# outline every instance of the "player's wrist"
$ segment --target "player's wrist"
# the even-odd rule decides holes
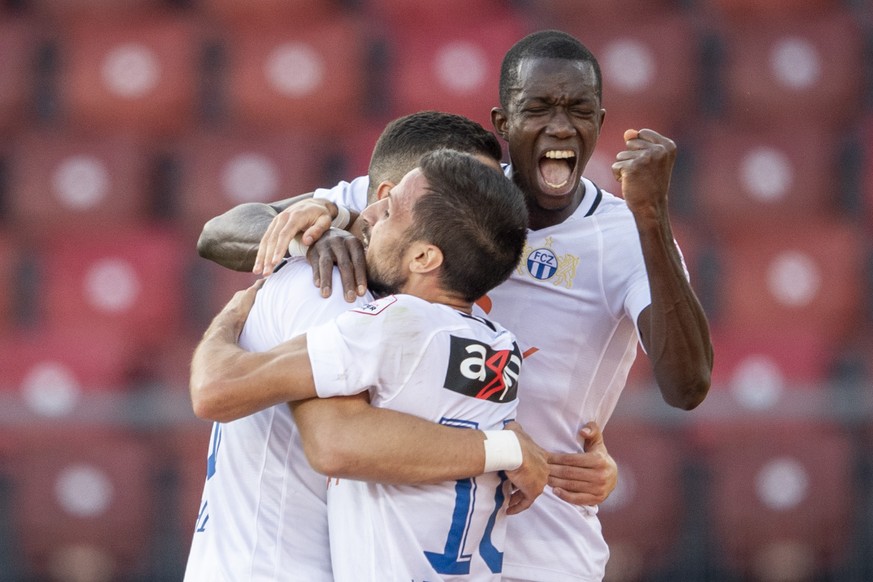
[[[491,430],[483,431],[485,435],[484,447],[485,455],[485,464],[483,472],[504,471],[511,471],[519,468],[524,460],[520,442],[516,433],[510,430]]]
[[[311,245],[306,245],[302,243],[302,235],[298,235],[290,241],[288,248],[288,253],[290,257],[306,257],[309,249]]]
[[[351,221],[351,215],[350,211],[347,207],[337,204],[335,204],[337,215],[332,218],[331,227],[341,229],[345,229]]]

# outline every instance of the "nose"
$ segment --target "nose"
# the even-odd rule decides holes
[[[371,204],[364,209],[360,216],[371,226],[377,223],[382,213],[380,211],[387,202],[387,200],[383,199]]]
[[[564,138],[572,136],[575,132],[575,128],[572,123],[569,114],[561,108],[555,108],[553,114],[549,120],[547,128],[548,134],[559,138]]]

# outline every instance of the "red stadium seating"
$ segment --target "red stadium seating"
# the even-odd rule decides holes
[[[761,418],[756,421],[727,423],[716,433],[703,453],[710,479],[710,514],[713,524],[714,544],[720,551],[725,562],[745,580],[797,580],[826,579],[846,557],[853,519],[853,450],[849,435],[837,426],[810,421],[774,421]]]
[[[20,258],[20,250],[6,235],[0,237],[0,333],[10,328],[15,320],[16,286],[18,282],[17,271]]]
[[[328,186],[322,176],[327,158],[328,146],[322,137],[297,131],[290,135],[260,132],[211,134],[207,133],[194,134],[179,142],[179,159],[181,171],[181,190],[177,202],[181,218],[199,228],[209,219],[239,204],[246,202],[271,202],[312,191],[315,187]]]
[[[201,501],[206,475],[206,464],[210,434],[212,426],[209,422],[196,420],[171,427],[155,436],[153,448],[161,465],[170,469],[174,475],[175,486],[172,506],[167,508],[173,519],[171,526],[172,535],[181,541],[186,557],[190,546]]]
[[[739,408],[748,411],[777,411],[789,405],[800,394],[822,400],[826,399],[829,379],[837,353],[837,345],[819,334],[813,329],[784,331],[761,326],[751,329],[744,327],[728,327],[715,327],[712,331],[713,348],[716,355],[712,374],[713,390],[724,391]]]
[[[568,22],[575,22],[583,25],[586,20],[589,24],[584,30],[591,31],[603,27],[618,31],[630,28],[628,24],[635,26],[641,22],[667,14],[676,14],[681,8],[682,0],[650,0],[646,2],[639,2],[635,0],[610,0],[606,2],[599,0],[537,0],[533,5],[531,17],[544,22],[542,28],[562,28]],[[577,37],[587,45],[586,33]]]
[[[60,232],[43,247],[40,296],[39,301],[48,322],[53,325],[87,325],[125,331],[133,338],[151,346],[167,334],[178,331],[182,322],[184,300],[183,269],[186,264],[186,257],[194,254],[193,245],[185,244],[175,233],[155,228],[122,227],[93,232],[75,230]]]
[[[198,29],[184,19],[156,18],[117,22],[78,22],[67,29],[61,39],[61,62],[59,86],[61,105],[69,119],[76,127],[117,131],[127,130],[150,134],[161,134],[192,126],[196,119],[201,43]]]
[[[784,221],[778,224],[771,224],[767,230],[758,229],[725,241],[720,247],[719,286],[721,297],[717,313],[717,323],[739,330],[770,330],[782,333],[815,333],[829,341],[839,340],[852,332],[859,323],[862,300],[865,295],[863,272],[866,248],[858,231],[854,226],[826,220],[811,222]]]
[[[87,326],[76,327],[50,328],[9,332],[0,337],[0,366],[3,370],[2,387],[24,408],[37,417],[60,418],[81,413],[89,407],[113,414],[118,410],[111,407],[119,403],[112,395],[123,394],[128,387],[129,373],[137,354],[129,336]]]
[[[423,23],[429,30],[433,27],[457,26],[459,22],[481,22],[513,14],[512,2],[508,0],[478,0],[474,2],[463,0],[443,0],[439,2],[410,2],[406,0],[367,0],[367,9],[377,19],[386,23],[388,27],[393,29],[422,27]]]
[[[733,122],[755,127],[778,124],[795,134],[798,124],[804,125],[811,119],[818,123],[833,123],[838,128],[849,122],[859,112],[864,79],[859,73],[863,68],[863,43],[858,24],[847,15],[839,14],[831,17],[801,22],[779,21],[744,25],[731,30],[724,35],[725,45],[724,79],[727,114]]]
[[[727,18],[734,22],[741,23],[753,21],[779,21],[787,19],[811,22],[820,17],[839,10],[846,4],[838,0],[704,0],[701,4],[704,8],[712,10],[714,14],[721,18]]]
[[[393,110],[398,116],[426,109],[435,109],[467,116],[487,128],[491,127],[490,114],[491,108],[499,105],[498,87],[500,66],[505,52],[528,31],[523,20],[510,16],[498,20],[457,22],[442,29],[431,29],[428,34],[421,34],[418,29],[407,28],[392,31],[390,37],[392,71],[389,75],[390,91],[393,96]]]
[[[20,21],[0,19],[0,53],[3,57],[0,61],[0,131],[15,128],[32,117],[33,100],[35,90],[34,75],[39,44],[39,37],[33,27]]]
[[[695,172],[691,198],[697,214],[718,232],[742,232],[791,219],[805,219],[816,220],[837,215],[839,210],[835,195],[839,177],[839,143],[833,130],[817,128],[815,124],[804,123],[802,140],[794,131],[782,126],[766,126],[756,130],[744,130],[721,124],[700,133],[698,144],[706,144],[693,150]]]
[[[865,213],[864,219],[868,229],[873,228],[873,147],[869,144],[873,143],[873,116],[868,116],[861,121],[859,136],[859,143],[861,155],[859,176],[858,174],[862,208]]]
[[[341,0],[249,0],[242,2],[235,0],[199,0],[198,5],[199,10],[204,14],[227,24],[235,25],[242,21],[264,24],[279,22],[314,22],[332,16],[337,16],[340,12]]]
[[[691,19],[681,14],[653,17],[630,27],[592,27],[586,15],[580,12],[574,19],[563,24],[561,28],[582,40],[598,59],[603,77],[603,106],[607,111],[606,124],[620,135],[623,130],[610,123],[610,116],[633,122],[633,127],[647,127],[668,133],[676,122],[694,116],[696,112],[696,101],[699,90],[699,44]]]
[[[610,559],[607,565],[607,578],[618,580],[633,580],[644,579],[643,574],[656,572],[669,564],[678,539],[683,512],[681,460],[682,456],[678,437],[667,430],[630,421],[620,421],[613,419],[605,430],[605,441],[619,468],[618,486],[600,507],[599,514],[604,536],[610,548]]]
[[[166,11],[168,6],[161,0],[28,0],[28,7],[35,13],[44,18],[64,18],[87,19],[91,21],[98,19],[139,16],[158,13],[162,10]]]
[[[15,141],[10,162],[9,213],[15,222],[30,229],[49,230],[74,223],[82,228],[98,227],[137,220],[146,217],[148,209],[147,191],[148,160],[140,144],[121,135],[111,134],[100,137],[89,137],[51,132],[29,133]]]
[[[365,96],[367,48],[361,22],[350,19],[339,19],[324,23],[310,23],[291,28],[284,22],[267,26],[238,26],[229,33],[227,93],[230,116],[234,121],[262,128],[284,128],[310,132],[314,130],[330,133],[342,130],[361,115]]]
[[[9,464],[12,481],[12,521],[17,549],[15,556],[27,580],[114,580],[141,579],[148,566],[152,527],[153,499],[152,495],[153,469],[149,447],[133,433],[64,423],[49,425],[38,424],[17,430],[18,450]]]

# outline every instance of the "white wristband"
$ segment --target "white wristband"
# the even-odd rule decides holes
[[[289,244],[288,249],[289,256],[294,257],[306,257],[308,251],[310,247],[302,243],[299,236],[293,239]]]
[[[486,438],[484,442],[485,454],[485,462],[484,473],[503,470],[508,471],[514,470],[520,467],[523,461],[523,454],[517,434],[510,430],[492,430],[484,431]]]
[[[348,226],[351,217],[349,209],[341,205],[337,204],[337,216],[333,219],[331,223],[331,227],[335,228],[344,229]]]

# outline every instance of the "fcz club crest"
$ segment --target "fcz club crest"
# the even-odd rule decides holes
[[[451,336],[449,365],[444,383],[445,388],[467,396],[500,403],[514,401],[517,396],[517,379],[520,372],[522,358],[519,346],[513,342],[513,350],[493,350],[490,346],[465,338]]]
[[[523,259],[517,267],[518,272],[522,274],[526,271],[529,276],[542,281],[548,281],[556,286],[563,286],[567,288],[572,288],[580,258],[570,254],[558,255],[552,250],[552,239],[549,237],[544,240],[544,245],[536,249],[526,243],[523,252]]]

